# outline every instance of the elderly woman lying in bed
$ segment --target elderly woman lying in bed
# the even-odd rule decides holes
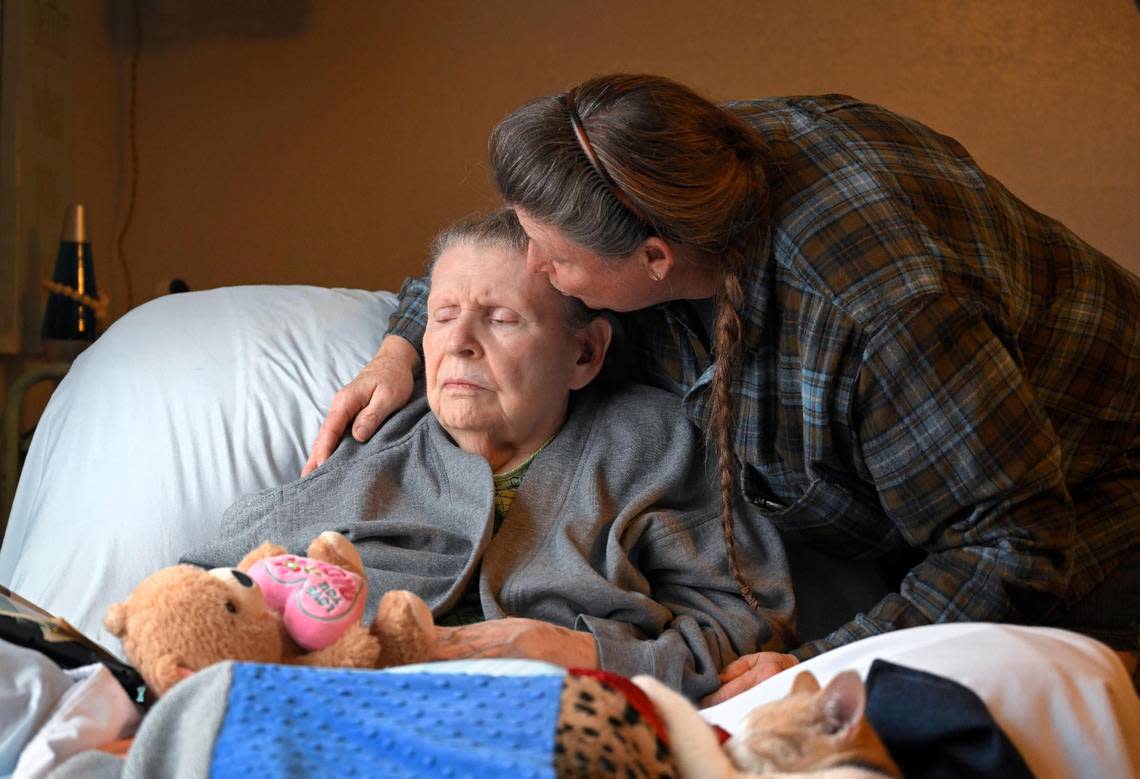
[[[424,355],[426,393],[387,421],[380,433],[364,445],[347,438],[321,469],[294,483],[245,498],[226,511],[220,542],[185,556],[187,561],[213,566],[230,564],[267,538],[298,552],[322,530],[338,530],[353,540],[363,556],[373,599],[388,589],[412,589],[427,601],[440,624],[436,652],[439,659],[482,656],[528,657],[571,667],[596,667],[627,675],[649,673],[695,697],[717,689],[719,668],[742,654],[781,646],[789,633],[793,601],[785,558],[776,531],[760,521],[738,522],[736,543],[744,548],[745,576],[762,606],[760,612],[746,604],[726,562],[717,505],[698,436],[672,395],[645,387],[588,386],[600,371],[610,340],[610,324],[552,288],[544,276],[525,272],[526,238],[511,211],[456,225],[438,238],[433,258]]]

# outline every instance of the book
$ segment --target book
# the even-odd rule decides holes
[[[0,639],[19,646],[40,652],[65,670],[97,663],[103,664],[126,691],[130,698],[145,711],[156,699],[137,670],[85,635],[61,617],[53,615],[4,586],[0,584]]]

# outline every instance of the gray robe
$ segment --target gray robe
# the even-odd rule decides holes
[[[232,565],[262,541],[270,540],[300,554],[321,531],[338,530],[356,543],[368,573],[370,615],[383,591],[408,588],[423,597],[439,617],[456,603],[474,575],[487,619],[512,616],[540,619],[594,634],[601,668],[625,675],[648,673],[694,697],[716,690],[718,670],[741,654],[782,646],[792,629],[793,598],[784,551],[774,527],[755,515],[737,514],[736,539],[738,558],[765,612],[763,616],[744,603],[726,562],[717,498],[699,434],[686,419],[675,396],[646,386],[575,393],[566,425],[535,458],[499,531],[493,535],[493,479],[485,459],[457,448],[419,396],[397,413],[364,445],[347,438],[323,466],[299,481],[242,498],[226,512],[218,542],[187,554],[183,560],[211,567]]]

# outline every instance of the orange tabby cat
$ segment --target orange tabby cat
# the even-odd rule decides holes
[[[668,730],[673,757],[680,779],[792,779],[799,776],[814,779],[879,779],[903,775],[864,715],[866,696],[864,684],[855,671],[839,673],[823,690],[810,672],[799,673],[787,697],[761,705],[748,714],[737,733],[721,747],[712,729],[688,700],[649,676],[637,676],[633,681],[651,698]]]

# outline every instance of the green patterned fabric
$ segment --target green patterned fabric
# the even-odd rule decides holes
[[[495,498],[495,527],[496,531],[506,515],[528,470],[530,465],[539,452],[541,452],[555,436],[551,436],[529,457],[522,463],[506,473],[494,474]]]
[[[494,532],[498,531],[534,458],[547,446],[554,436],[551,436],[530,456],[524,462],[507,472],[493,475],[495,496],[494,501],[495,514],[494,523]],[[485,619],[478,590],[478,576],[474,576],[454,608],[438,620],[438,624],[446,626],[456,626],[480,622]]]

